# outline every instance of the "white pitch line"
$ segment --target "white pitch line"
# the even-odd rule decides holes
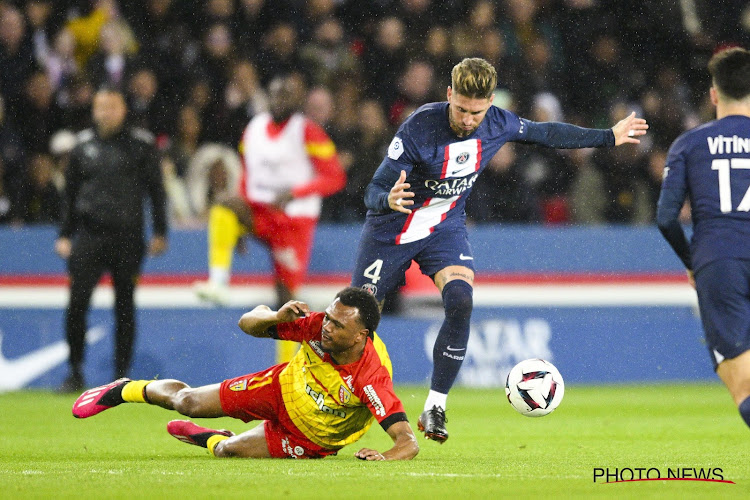
[[[474,306],[481,307],[624,307],[632,306],[649,307],[694,307],[698,304],[695,292],[688,284],[628,284],[602,284],[498,285],[477,285],[474,290]],[[0,290],[0,308],[65,308],[68,301],[68,288],[59,286],[2,286]],[[214,307],[199,300],[190,286],[169,286],[143,285],[136,290],[136,303],[139,308],[150,309],[181,308],[197,309]],[[242,308],[262,303],[270,304],[275,303],[275,293],[271,285],[254,285],[250,286],[231,286],[230,291],[230,300],[227,307]],[[322,310],[342,287],[339,283],[330,285],[314,285],[302,287],[299,298],[307,302],[316,310]],[[92,308],[111,308],[114,302],[113,290],[109,285],[96,288],[92,300]],[[406,300],[412,302],[441,303],[436,292],[423,294],[406,294]]]

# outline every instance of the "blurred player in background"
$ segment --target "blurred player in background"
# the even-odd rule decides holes
[[[293,73],[273,79],[270,85],[270,113],[261,113],[251,120],[244,132],[240,146],[244,167],[239,195],[222,201],[211,208],[209,215],[208,236],[209,281],[196,284],[196,293],[201,299],[221,305],[227,304],[229,299],[229,285],[233,252],[242,237],[250,233],[269,247],[274,268],[278,305],[284,304],[294,297],[305,278],[322,198],[338,191],[344,187],[346,178],[337,156],[335,146],[323,129],[299,112],[304,102],[306,91],[305,82],[300,74]],[[295,345],[283,343],[279,353],[279,361],[288,361],[294,353]]]
[[[244,332],[255,337],[294,340],[304,345],[291,362],[279,364],[261,372],[226,380],[222,383],[195,388],[177,380],[135,381],[124,379],[85,392],[74,402],[73,415],[79,418],[87,418],[124,402],[150,403],[195,418],[233,417],[244,421],[263,420],[263,424],[237,436],[228,431],[205,428],[184,420],[171,421],[167,426],[169,433],[184,442],[205,447],[216,457],[279,458],[319,458],[336,454],[339,449],[358,440],[370,428],[374,417],[393,440],[395,446],[384,452],[363,448],[354,455],[363,460],[393,460],[414,458],[419,449],[402,404],[393,391],[391,362],[385,346],[375,332],[380,319],[378,304],[371,294],[359,289],[348,288],[341,291],[323,313],[310,311],[304,302],[290,301],[276,311],[261,305],[242,316],[238,324]]]
[[[709,352],[715,370],[729,390],[746,424],[750,427],[750,51],[738,47],[716,53],[709,62],[708,67],[712,80],[710,99],[716,110],[717,119],[685,133],[676,139],[668,153],[657,211],[657,223],[664,236],[685,265],[690,283],[697,291],[700,312]],[[687,240],[679,221],[679,213],[687,197],[690,201],[693,230],[691,244]]]
[[[368,211],[351,284],[371,291],[381,303],[386,294],[402,284],[405,272],[413,260],[418,263],[423,274],[430,276],[442,295],[445,317],[433,349],[433,370],[431,388],[418,424],[426,437],[442,443],[448,438],[445,415],[447,395],[456,378],[466,354],[473,303],[474,265],[465,224],[464,205],[476,178],[503,144],[510,141],[533,143],[556,148],[604,147],[639,142],[635,137],[646,133],[646,122],[632,114],[609,129],[586,129],[563,123],[539,123],[520,118],[516,114],[492,105],[497,81],[496,69],[484,59],[470,58],[460,62],[452,69],[452,84],[447,90],[447,102],[426,104],[413,113],[400,127],[390,145],[386,156],[366,190],[365,201]]]
[[[117,378],[125,376],[130,365],[135,337],[135,314],[134,293],[144,254],[159,255],[167,249],[166,199],[157,150],[152,135],[145,130],[126,126],[127,108],[123,94],[116,89],[102,89],[94,95],[92,111],[94,128],[79,133],[77,145],[72,150],[66,172],[66,202],[59,236],[54,245],[55,252],[66,261],[70,277],[70,294],[66,317],[66,337],[70,350],[69,359],[70,373],[61,389],[66,392],[81,390],[84,386],[83,365],[85,344],[86,320],[93,291],[105,270],[110,273],[114,285],[116,326],[115,337],[114,370]],[[147,250],[144,241],[144,216],[143,199],[150,198],[153,223],[153,234]]]

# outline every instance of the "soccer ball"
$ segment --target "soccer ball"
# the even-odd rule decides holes
[[[508,400],[513,408],[523,415],[531,417],[540,417],[548,414],[558,407],[564,396],[564,384],[563,379],[556,367],[549,362],[541,359],[528,359],[522,361],[512,368],[507,377],[505,390]]]

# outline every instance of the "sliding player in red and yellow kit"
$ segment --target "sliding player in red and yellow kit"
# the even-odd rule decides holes
[[[361,289],[347,288],[340,292],[324,313],[312,312],[303,302],[289,301],[276,312],[265,306],[258,306],[240,319],[239,326],[245,332],[256,337],[268,337],[302,342],[302,347],[292,360],[260,372],[226,380],[222,383],[195,388],[177,380],[135,381],[124,379],[84,392],[74,403],[73,416],[87,418],[125,402],[146,402],[196,418],[233,417],[244,421],[263,420],[262,424],[237,436],[229,431],[205,428],[184,420],[171,421],[167,426],[169,433],[185,442],[205,447],[216,457],[282,458],[320,458],[337,453],[341,448],[358,440],[376,419],[394,441],[394,446],[385,452],[364,448],[354,454],[362,460],[412,459],[418,452],[416,438],[409,424],[402,404],[393,391],[391,363],[384,344],[374,332],[381,316],[375,297]]]

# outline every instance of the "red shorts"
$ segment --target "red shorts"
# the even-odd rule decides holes
[[[253,232],[255,236],[269,246],[275,274],[283,285],[292,291],[297,290],[304,281],[307,271],[317,219],[306,217],[289,217],[281,211],[267,205],[255,203],[249,203],[253,220]]]
[[[264,420],[265,437],[270,454],[275,458],[319,458],[336,454],[337,450],[324,448],[314,443],[298,430],[289,417],[282,399],[278,375],[287,364],[279,364],[264,371],[226,380],[221,384],[220,391],[221,406],[226,415],[247,422],[254,420]]]

